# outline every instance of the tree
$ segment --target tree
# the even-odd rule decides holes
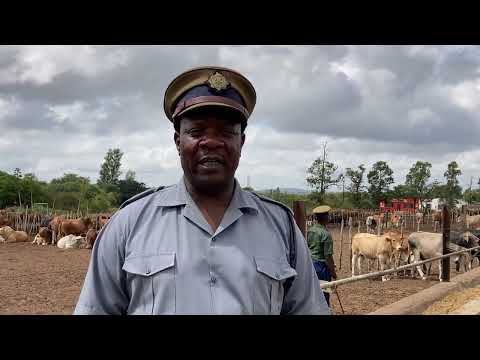
[[[17,179],[21,179],[22,177],[23,176],[20,168],[15,168],[13,174],[13,176],[17,178]]]
[[[121,176],[120,166],[121,168],[121,160],[123,153],[117,148],[115,149],[109,149],[107,153],[101,166],[100,175],[98,182],[99,185],[118,185],[120,174]]]
[[[130,181],[135,181],[136,177],[136,175],[135,171],[129,170],[128,170],[125,175],[125,180]]]
[[[319,194],[319,200],[322,201],[325,193],[327,189],[333,185],[335,185],[340,181],[339,177],[335,178],[334,175],[338,167],[331,162],[327,161],[327,145],[326,141],[323,145],[323,152],[322,156],[316,159],[308,169],[307,172],[309,174],[306,179],[308,184],[312,187],[316,189]]]
[[[393,172],[385,161],[377,161],[373,166],[371,171],[367,175],[369,185],[368,191],[373,202],[377,207],[379,202],[383,199],[388,196],[390,186],[394,181],[393,176]]]
[[[354,206],[358,207],[360,204],[361,196],[361,192],[364,187],[362,184],[363,182],[365,170],[366,170],[363,164],[358,166],[358,171],[351,168],[346,168],[346,177],[348,177],[350,181],[350,185],[348,187],[349,192],[352,194],[352,198]]]
[[[446,186],[446,192],[445,196],[447,203],[449,207],[453,207],[455,204],[455,199],[462,197],[462,189],[459,185],[458,176],[460,176],[462,172],[461,172],[456,161],[453,161],[448,164],[447,171],[443,174],[447,181]]]
[[[406,176],[406,180],[405,185],[408,187],[407,192],[413,197],[418,198],[421,200],[425,199],[427,192],[427,183],[431,175],[431,170],[432,165],[428,162],[417,161],[410,169],[408,174]]]
[[[142,183],[138,182],[134,180],[130,179],[120,180],[118,184],[119,192],[119,199],[118,199],[120,204],[124,202],[130,198],[144,191],[148,190],[148,189],[144,183]]]
[[[0,171],[0,208],[16,205],[18,202],[18,185],[17,180],[18,180],[15,176],[8,174],[5,172]]]

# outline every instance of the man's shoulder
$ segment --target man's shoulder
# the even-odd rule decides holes
[[[142,209],[151,205],[160,204],[163,198],[165,198],[172,191],[174,191],[177,185],[173,185],[169,186],[162,186],[149,189],[130,198],[123,203],[122,204],[119,209],[118,212],[123,214],[136,213]]]
[[[267,197],[254,192],[246,192],[257,204],[264,208],[275,211],[287,212],[288,214],[292,214],[292,213],[291,209],[284,204],[282,203]]]

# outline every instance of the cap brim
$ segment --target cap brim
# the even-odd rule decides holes
[[[204,102],[192,105],[176,114],[174,120],[179,119],[177,118],[187,113],[192,110],[204,107],[219,107],[226,108],[234,110],[243,116],[243,117],[245,121],[248,117],[241,110],[234,106],[227,104],[219,102]]]

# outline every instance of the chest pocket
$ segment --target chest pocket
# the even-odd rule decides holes
[[[256,265],[258,286],[254,295],[254,314],[280,314],[283,303],[283,294],[284,296],[283,284],[286,279],[297,275],[297,272],[292,268],[290,266],[286,259],[282,258],[281,259],[273,258],[255,257],[255,263]]]
[[[137,254],[127,257],[122,268],[127,274],[127,282],[131,296],[127,314],[174,314],[176,310],[175,265],[175,253],[152,254],[154,255]]]

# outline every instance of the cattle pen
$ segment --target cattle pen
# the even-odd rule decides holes
[[[28,243],[0,244],[0,285],[2,292],[0,299],[0,314],[71,314],[78,298],[89,263],[91,252],[87,249],[74,249],[66,250],[53,246],[39,246]],[[436,267],[425,281],[404,276],[400,272],[389,281],[381,282],[379,273],[351,277],[350,258],[351,238],[355,233],[366,231],[365,218],[376,213],[372,208],[364,212],[358,210],[334,210],[331,222],[328,226],[334,240],[334,257],[338,268],[337,272],[340,283],[331,282],[329,286],[320,285],[326,289],[330,286],[332,290],[331,303],[334,314],[368,314],[438,284],[438,274]],[[403,222],[398,223],[398,230],[406,233],[417,230],[442,232],[443,225],[434,221],[433,214],[426,214],[420,223],[411,221],[415,215],[406,215]],[[34,232],[38,223],[55,214],[51,209],[47,212],[41,214],[25,209],[10,212],[11,219],[16,219],[18,225],[26,226]],[[296,220],[302,224],[301,229],[304,233],[308,226],[308,217],[302,204],[296,204],[293,208]],[[76,212],[60,213],[68,218],[84,216],[95,217],[97,214],[81,214]],[[389,215],[386,222],[375,231],[383,231],[392,226]],[[451,221],[452,227],[460,226],[456,219],[459,215],[455,214],[455,220]],[[404,268],[399,267],[395,270],[391,269],[387,270],[389,275]],[[452,266],[452,278],[457,274]],[[341,308],[337,295],[341,297]]]
[[[400,266],[382,271],[367,272],[363,271],[361,275],[351,276],[351,240],[356,233],[367,232],[366,217],[379,213],[370,209],[363,211],[359,209],[355,210],[334,209],[330,215],[330,220],[327,226],[332,236],[334,244],[334,260],[336,264],[338,280],[329,282],[321,282],[321,287],[331,293],[331,303],[334,314],[367,314],[438,284],[439,272],[432,272],[425,281],[405,275],[405,270],[415,270],[416,266],[420,266],[438,261],[444,261],[443,269],[449,273],[442,276],[448,282],[450,275],[450,268],[452,268],[452,276],[456,277],[460,272],[454,268],[453,257],[473,250],[472,248],[458,252],[445,252],[442,256],[429,259],[417,263]],[[414,213],[400,213],[401,221],[394,225],[391,220],[393,214],[386,214],[382,222],[373,233],[378,235],[383,231],[395,230],[407,237],[410,232],[422,231],[448,234],[450,227],[454,230],[460,230],[464,227],[462,213],[456,209],[446,214],[442,213],[441,219],[435,218],[435,212],[424,212],[420,218]],[[306,216],[306,229],[312,225],[312,216]],[[384,275],[394,276],[388,281],[380,281],[380,277]],[[296,221],[304,221],[296,216]]]

